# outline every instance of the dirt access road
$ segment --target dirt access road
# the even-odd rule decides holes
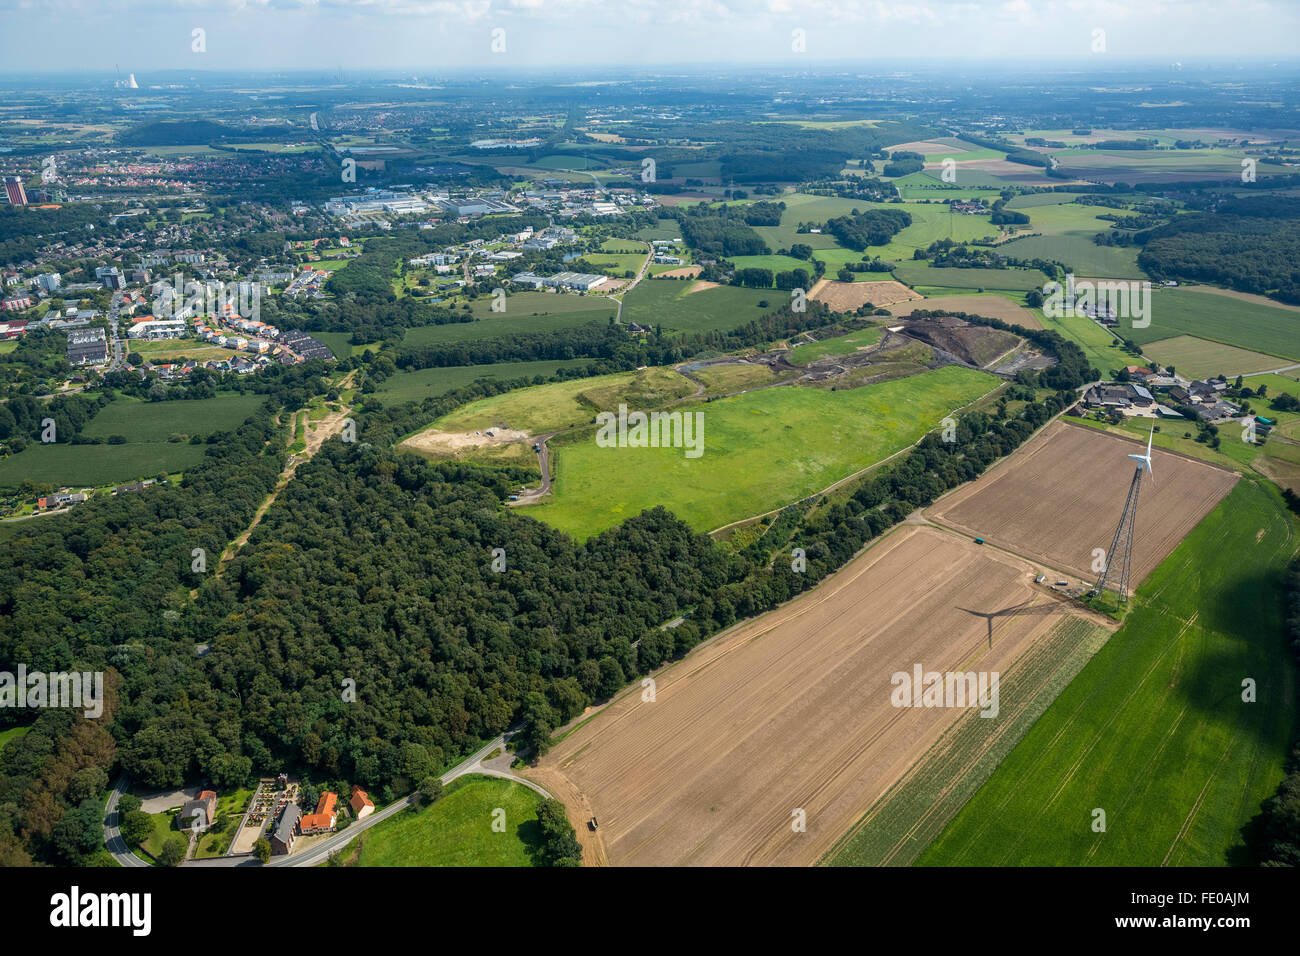
[[[303,452],[290,455],[273,490],[257,509],[248,527],[227,546],[220,559],[215,576],[220,577],[227,565],[247,543],[252,533],[283,490],[293,478],[299,465],[313,457],[327,440],[339,434],[351,413],[351,406],[340,406],[340,410],[308,424],[306,429],[305,448]],[[356,375],[355,369],[338,386],[339,391],[349,388]],[[292,427],[289,442],[293,441]],[[192,590],[191,597],[196,596],[197,592]]]

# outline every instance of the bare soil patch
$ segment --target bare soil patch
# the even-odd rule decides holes
[[[720,283],[713,282],[705,280],[696,280],[686,292],[687,295],[696,293],[719,287]]]
[[[834,311],[851,312],[868,303],[880,308],[898,302],[920,300],[925,298],[896,280],[856,282],[843,282],[823,279],[814,285],[809,294],[810,299],[822,302]]]
[[[702,271],[703,266],[694,265],[668,270],[657,274],[655,278],[669,278],[673,279],[692,278],[697,277]]]
[[[1140,449],[1139,443],[1088,428],[1056,422],[977,480],[940,499],[928,512],[930,519],[1071,573],[1090,583],[1095,582],[1093,549],[1110,549],[1136,464],[1125,456]],[[1145,478],[1139,496],[1133,554],[1132,582],[1135,587],[1159,564],[1232,487],[1238,476],[1227,470],[1156,448],[1153,452],[1154,481]]]
[[[924,141],[914,141],[893,146],[887,147],[890,152],[901,151],[915,152],[924,155],[931,155],[946,151],[950,153],[955,157],[959,154],[968,151],[963,147],[938,140],[926,140]]]
[[[453,455],[470,450],[487,448],[528,439],[529,435],[525,432],[515,429],[493,428],[490,436],[487,431],[475,432],[446,432],[433,429],[422,432],[407,439],[401,443],[403,447],[420,452],[438,455]]]
[[[919,664],[927,671],[1003,671],[1062,619],[1085,613],[1033,583],[1035,565],[925,525],[903,525],[818,587],[774,611],[738,626],[658,675],[655,701],[644,703],[639,685],[559,742],[530,775],[567,804],[576,827],[594,815],[600,820],[599,843],[584,833],[585,863],[623,865],[812,865],[969,709],[896,707],[891,704],[891,675]],[[793,828],[799,810],[806,814],[806,832]]]

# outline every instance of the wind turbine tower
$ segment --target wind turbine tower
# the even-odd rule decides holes
[[[1144,455],[1130,454],[1126,456],[1137,462],[1125,505],[1111,547],[1106,556],[1105,568],[1096,586],[1096,592],[1103,593],[1109,583],[1116,586],[1121,601],[1127,600],[1129,592],[1131,557],[1138,497],[1144,472],[1151,473],[1154,482],[1151,453],[1154,425]]]

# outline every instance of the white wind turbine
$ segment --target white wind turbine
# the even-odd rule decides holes
[[[1103,592],[1109,583],[1115,583],[1121,600],[1127,600],[1131,566],[1131,556],[1135,527],[1137,500],[1144,472],[1151,474],[1153,486],[1152,443],[1154,432],[1153,423],[1145,454],[1128,454],[1129,458],[1137,462],[1124,508],[1110,549],[1105,556],[1105,568],[1096,586],[1097,593]]]

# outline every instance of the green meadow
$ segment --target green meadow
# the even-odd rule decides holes
[[[1147,344],[1143,349],[1144,356],[1153,359],[1162,365],[1174,367],[1181,375],[1197,378],[1204,378],[1222,373],[1231,376],[1244,373],[1256,373],[1277,368],[1287,363],[1278,357],[1189,336],[1176,336]]]
[[[959,866],[1039,865],[1212,866],[1243,864],[1242,831],[1281,781],[1296,709],[1295,673],[1286,648],[1282,601],[1282,571],[1297,549],[1297,527],[1274,488],[1247,477],[1210,513],[1138,589],[1134,605],[1123,625],[1082,670],[920,859],[922,865]],[[1243,701],[1243,680],[1256,681],[1256,701]],[[1105,812],[1104,831],[1095,826],[1097,809]]]
[[[25,478],[40,483],[47,482],[57,487],[95,487],[186,470],[202,459],[206,446],[164,442],[109,445],[36,444],[19,454],[0,459],[0,488],[17,488]]]
[[[149,402],[121,396],[97,414],[82,430],[83,436],[105,440],[118,434],[128,440],[123,444],[32,444],[23,452],[0,460],[0,488],[17,488],[25,478],[59,487],[95,487],[186,470],[202,459],[206,446],[168,440],[172,435],[205,436],[214,432],[237,428],[265,402],[264,396],[223,393],[208,399],[192,401]]]
[[[663,505],[702,532],[801,499],[916,442],[952,411],[975,400],[999,384],[993,376],[952,366],[903,379],[838,391],[792,386],[766,389],[716,401],[675,406],[673,410],[703,415],[703,456],[687,459],[684,448],[621,448],[596,446],[594,430],[586,429],[561,444],[552,442],[554,485],[551,499],[520,511],[575,535],[580,541],[656,505]]]
[[[476,321],[426,326],[407,329],[403,338],[404,345],[420,346],[449,344],[484,339],[502,338],[529,332],[546,332],[579,327],[594,322],[607,322],[617,311],[617,305],[603,296],[549,293],[545,292],[518,292],[507,296],[505,312],[491,312],[492,297],[482,297],[469,304]]]
[[[873,326],[843,335],[825,339],[820,341],[799,345],[793,349],[788,357],[789,362],[794,365],[805,365],[820,358],[851,353],[860,348],[872,345],[880,341],[882,329]]]
[[[541,834],[537,822],[537,806],[541,797],[528,787],[504,779],[473,775],[461,777],[449,784],[440,800],[426,807],[401,812],[361,834],[359,854],[356,840],[341,852],[346,861],[356,854],[355,865],[366,867],[525,867],[534,865],[540,851]],[[505,831],[493,831],[494,813],[504,810]]]
[[[432,423],[431,428],[449,432],[466,432],[507,426],[534,434],[591,423],[600,410],[616,410],[621,402],[632,408],[652,408],[694,392],[696,388],[690,381],[669,368],[650,368],[632,372],[623,372],[528,387],[479,400],[457,409]]]
[[[199,435],[205,436],[213,432],[236,428],[266,402],[265,396],[221,393],[211,398],[193,401],[150,402],[120,397],[97,414],[82,430],[83,436],[106,439],[113,435],[122,435],[131,443],[165,442],[172,434]]]
[[[1131,328],[1121,319],[1122,333],[1141,345],[1186,334],[1252,351],[1267,353],[1300,362],[1300,314],[1293,310],[1191,289],[1162,289],[1152,293],[1150,326],[1141,329]]]
[[[481,379],[502,380],[531,379],[537,376],[549,378],[561,369],[581,367],[590,363],[591,359],[572,359],[462,366],[439,367],[397,372],[384,381],[372,395],[383,404],[396,404],[438,396]]]
[[[689,333],[732,330],[776,310],[787,301],[789,294],[775,290],[757,290],[723,286],[691,292],[695,280],[645,279],[623,297],[622,321],[650,327],[662,326],[665,332]]]
[[[1095,244],[1090,235],[1032,236],[1005,243],[997,248],[1000,253],[1007,256],[1024,259],[1042,258],[1063,263],[1078,277],[1144,279],[1146,274],[1136,265],[1138,251],[1135,247],[1103,246]]]
[[[899,263],[893,271],[894,276],[900,281],[912,286],[943,286],[961,289],[992,289],[1022,292],[1041,287],[1048,279],[1041,271],[1034,269],[985,269],[963,268],[937,268],[925,262],[908,261]]]

